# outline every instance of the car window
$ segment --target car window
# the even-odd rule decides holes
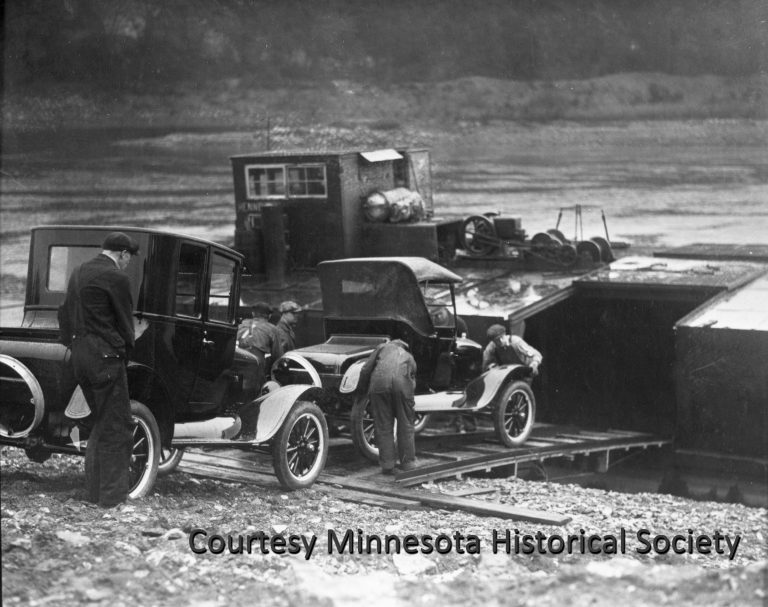
[[[214,252],[208,301],[208,320],[230,323],[234,321],[234,307],[233,303],[236,265],[235,261]]]
[[[49,291],[55,291],[62,292],[66,291],[67,284],[72,271],[83,263],[93,258],[101,251],[101,247],[97,246],[52,246],[49,250],[49,269],[46,287]]]
[[[372,281],[358,280],[341,280],[341,291],[342,295],[357,294],[373,294],[375,291],[375,285]]]
[[[206,247],[187,243],[183,243],[180,249],[178,271],[176,278],[175,313],[177,315],[200,318],[202,309],[201,302],[202,284],[204,273],[206,257]]]
[[[425,281],[419,284],[422,291],[432,322],[435,327],[455,327],[456,322],[452,307],[452,303],[450,295],[450,286],[443,283],[437,283]]]

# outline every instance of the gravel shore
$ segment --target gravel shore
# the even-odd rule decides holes
[[[256,596],[260,605],[345,605],[364,601],[370,605],[609,605],[622,597],[631,604],[764,605],[768,571],[767,510],[653,494],[627,494],[543,482],[477,478],[424,485],[421,490],[443,491],[488,490],[474,498],[567,515],[573,520],[559,528],[439,510],[392,510],[343,501],[322,485],[291,494],[276,488],[199,479],[182,472],[158,481],[153,496],[110,511],[84,505],[82,462],[76,457],[54,456],[43,465],[29,462],[20,450],[2,448],[0,463],[2,486],[2,591],[4,604],[53,605],[87,602],[94,605],[213,605],[252,602]],[[210,553],[221,546],[205,542],[215,535],[233,539],[262,536],[266,537],[266,555],[255,541],[251,554]],[[399,550],[361,552],[355,543],[342,544],[347,530],[355,538],[396,536],[402,543]],[[651,546],[657,536],[676,541],[682,554],[639,553],[647,546],[637,535],[643,528],[649,532],[641,537]],[[724,539],[721,553],[703,554],[706,542],[698,536],[714,538],[716,533],[739,541],[732,559]],[[293,555],[278,555],[281,536],[287,544],[292,536],[316,543],[310,556],[303,548]],[[493,536],[504,538],[509,530],[511,553],[493,550]],[[624,530],[625,551],[611,554],[609,537],[620,538]],[[402,547],[408,535],[414,535],[420,549],[411,555]],[[546,547],[556,550],[572,535],[572,553],[550,554]],[[595,534],[594,555],[580,548],[581,540]],[[424,535],[445,553],[425,550]],[[535,548],[527,553],[525,535]],[[201,529],[190,545],[190,534]],[[664,550],[664,538],[655,547]]]

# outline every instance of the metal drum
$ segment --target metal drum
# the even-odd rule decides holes
[[[378,191],[371,194],[365,198],[363,205],[365,216],[368,221],[378,223],[385,222],[389,217],[389,203],[383,193]]]
[[[387,221],[394,223],[417,221],[424,217],[424,203],[420,193],[406,188],[397,188],[386,191],[377,191],[367,196],[364,202],[364,211],[368,221],[377,222]]]

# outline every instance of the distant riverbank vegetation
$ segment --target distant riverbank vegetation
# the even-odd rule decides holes
[[[44,80],[101,82],[107,86],[133,87],[182,80],[245,76],[264,87],[281,86],[294,79],[320,81],[338,78],[378,82],[439,81],[475,76],[519,80],[553,80],[592,78],[619,72],[658,72],[681,75],[750,75],[768,67],[768,11],[764,0],[440,0],[165,0],[9,0],[5,1],[5,78],[13,84]]]
[[[368,120],[395,128],[404,117],[444,120],[521,120],[692,117],[765,117],[768,13],[764,0],[422,0],[122,0],[6,0],[4,20],[4,123],[11,127],[86,120],[91,124],[123,122],[172,125],[193,119],[197,125],[251,124],[268,115],[295,113],[301,120]]]

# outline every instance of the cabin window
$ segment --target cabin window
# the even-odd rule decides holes
[[[271,166],[267,167],[259,166],[250,166],[246,168],[246,173],[248,188],[248,198],[252,198],[257,199],[262,198],[285,197],[285,169],[281,166]]]
[[[289,167],[287,174],[289,197],[326,197],[326,178],[324,165],[316,165],[314,166],[301,166]]]
[[[306,165],[249,165],[245,167],[247,190],[247,198],[251,199],[292,198],[327,198],[327,182],[325,164],[308,164]]]

